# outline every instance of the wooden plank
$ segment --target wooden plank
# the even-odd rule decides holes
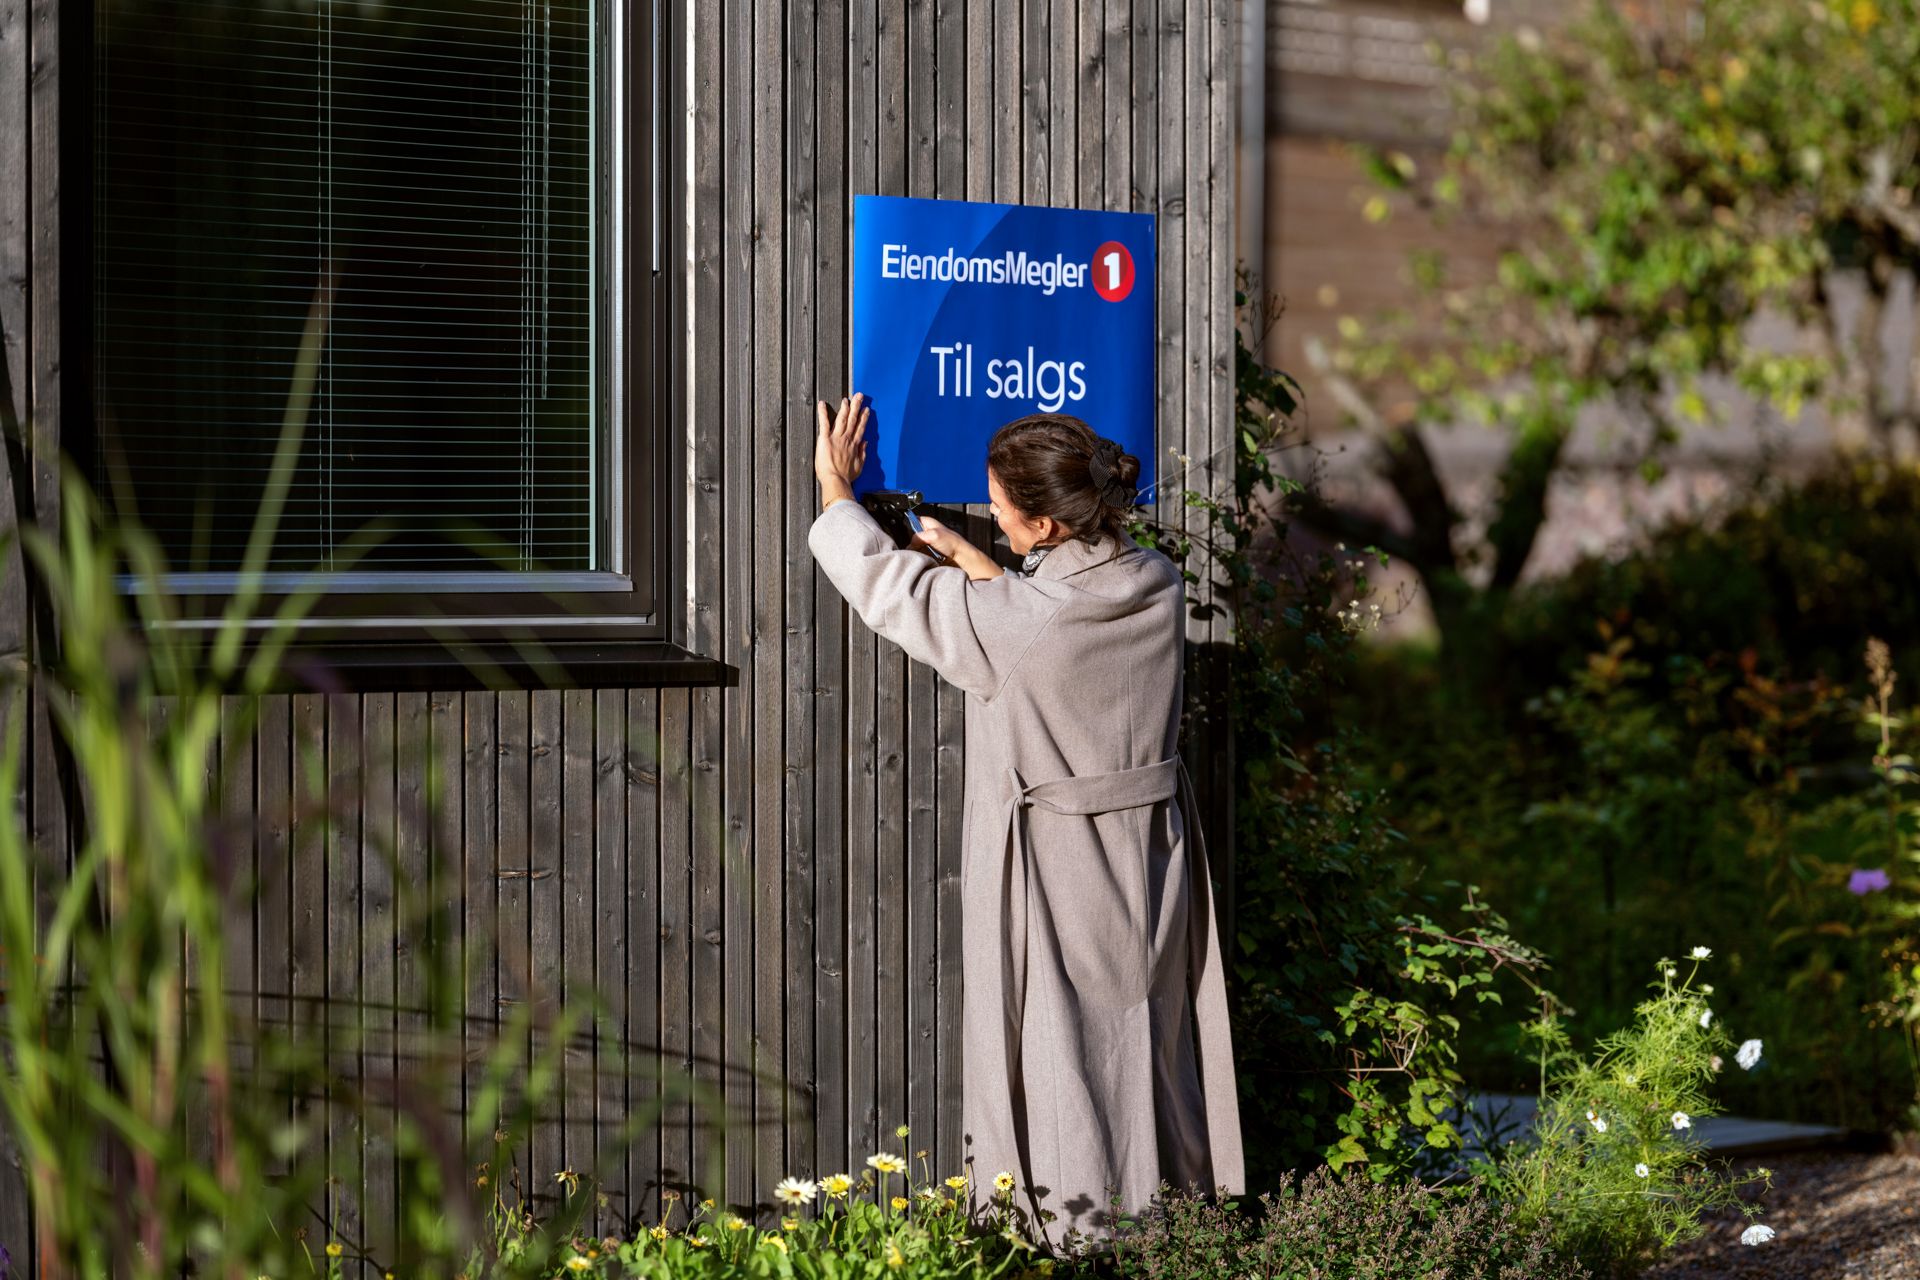
[[[393,1108],[379,1082],[395,1074],[394,1033],[396,914],[394,862],[396,843],[395,694],[369,693],[360,698],[361,720],[360,755],[364,792],[361,861],[362,998],[365,1008],[361,1071],[367,1085],[364,1122],[365,1198],[362,1212],[366,1240],[375,1257],[390,1260],[399,1233],[394,1201],[397,1175]]]
[[[1127,113],[1133,134],[1127,200],[1121,207],[1140,212],[1158,212],[1158,157],[1159,65],[1156,43],[1158,27],[1158,0],[1130,0],[1130,57],[1131,64],[1129,109]],[[1171,511],[1170,507],[1162,509],[1162,519]],[[1166,437],[1159,436],[1163,449]]]
[[[848,845],[846,838],[846,610],[825,575],[812,571],[809,580],[814,637],[812,652],[813,738],[806,748],[812,762],[812,826],[810,834],[814,876],[810,891],[815,950],[798,958],[812,974],[812,1005],[809,1016],[814,1134],[810,1159],[792,1164],[815,1175],[851,1166],[847,1141],[845,928]],[[849,175],[848,61],[850,32],[845,0],[825,0],[813,34],[813,55],[818,61],[816,178],[819,221],[812,253],[815,318],[815,387],[801,401],[833,394],[847,385]],[[809,523],[817,517],[816,494],[809,484],[803,508]],[[794,554],[806,555],[803,543]]]
[[[601,918],[625,936],[626,981],[612,993],[623,1001],[625,1035],[648,1052],[660,1042],[659,958],[660,950],[659,801],[659,693],[650,689],[631,689],[615,707],[612,770],[601,775],[601,786],[611,794],[613,813],[624,818],[624,831],[616,834],[622,843],[624,883],[615,901],[601,909]],[[651,1128],[639,1137],[649,1165],[659,1164],[659,1135]],[[656,1094],[653,1080],[643,1077],[644,1088],[636,1093],[636,1103],[649,1106]]]
[[[436,889],[445,887],[436,874],[440,850],[450,846],[457,851],[457,836],[444,846],[435,835],[446,801],[445,776],[458,777],[457,759],[444,765],[434,752],[436,715],[445,726],[447,698],[423,692],[405,692],[395,695],[395,767],[393,876],[395,885],[394,952],[395,1043],[392,1064],[396,1077],[427,1085],[436,1079],[419,1053],[433,1027],[428,1009],[432,971],[440,962],[442,940],[433,934]],[[404,1183],[404,1168],[398,1168],[393,1182],[396,1218],[404,1201],[422,1190]],[[456,803],[444,809],[457,825],[459,811]],[[397,1265],[399,1248],[388,1252]]]
[[[960,925],[960,880],[965,694],[944,680],[934,681],[932,856],[933,903],[927,964],[933,1021],[930,1031],[926,1106],[918,1106],[906,1152],[928,1150],[942,1174],[958,1168],[958,1101],[961,1082]],[[936,153],[936,193],[940,198],[967,199],[971,174],[987,169],[968,136],[970,90],[985,80],[975,75],[968,45],[968,12],[962,0],[938,0],[935,19]],[[963,531],[967,527],[964,510],[941,510],[939,518]],[[984,468],[984,458],[971,464]]]
[[[461,1143],[466,1144],[466,1059],[472,1044],[469,1016],[473,978],[466,934],[468,905],[466,824],[472,808],[467,788],[475,771],[469,763],[470,738],[468,698],[460,692],[445,690],[430,693],[427,712],[431,767],[426,780],[431,879],[427,884],[427,945],[431,946],[436,976],[448,969],[453,989],[425,1021],[450,1033],[437,1047],[450,1055],[430,1064],[442,1074],[429,1077]],[[462,1153],[464,1161],[474,1149],[467,1144]]]
[[[898,1151],[903,1143],[889,1131],[900,1123],[929,1136],[933,1131],[932,1104],[937,1096],[935,1042],[938,993],[938,925],[935,888],[937,851],[934,812],[934,757],[937,679],[930,668],[917,662],[907,666],[905,765],[904,974],[906,993],[901,1024],[906,1040],[901,1047],[906,1073],[905,1108],[890,1121],[883,1116],[882,1145]],[[938,141],[942,106],[936,23],[930,2],[908,5],[906,168],[909,194],[924,197],[941,195]]]
[[[1161,322],[1157,372],[1159,440],[1188,454],[1185,394],[1185,297],[1187,256],[1185,162],[1185,32],[1183,3],[1166,0],[1159,6],[1155,72],[1157,116],[1140,116],[1159,121],[1156,163],[1149,188],[1158,226],[1157,264]],[[1175,494],[1163,496],[1169,521],[1184,528],[1191,515]],[[1189,621],[1190,638],[1195,626]]]
[[[235,1027],[256,1024],[260,1013],[255,980],[256,958],[255,907],[259,876],[259,853],[255,764],[257,708],[251,699],[232,694],[221,699],[219,808],[225,853],[233,859],[224,911],[224,971],[220,981]],[[252,1069],[248,1038],[240,1036],[233,1050],[235,1072],[242,1075]]]
[[[1131,109],[1132,79],[1132,10],[1129,0],[1104,0],[1101,46],[1104,63],[1103,98],[1099,111],[1101,119],[1102,157],[1101,208],[1124,210],[1131,207],[1132,169],[1132,140],[1135,123]]]
[[[362,890],[360,808],[363,792],[361,776],[360,701],[355,694],[333,694],[326,697],[327,834],[324,902],[326,1027],[330,1080],[357,1080],[361,1074],[360,1045],[364,1037],[360,913]],[[336,1239],[356,1244],[364,1240],[364,1131],[343,1086],[330,1083],[326,1103],[326,1125],[329,1157],[331,1230]]]
[[[586,733],[575,724],[571,700],[568,708],[569,806],[583,806],[587,813],[591,886],[591,912],[578,918],[590,922],[591,952],[577,969],[573,962],[579,948],[569,945],[570,1002],[575,972],[588,984],[601,1007],[594,1019],[591,1108],[585,1119],[590,1160],[583,1166],[570,1129],[569,1156],[576,1168],[589,1167],[608,1199],[611,1216],[601,1227],[614,1231],[634,1213],[629,1145],[621,1139],[629,1114],[627,1042],[633,1025],[628,1003],[634,998],[628,970],[630,949],[650,947],[648,938],[629,929],[626,912],[630,842],[628,833],[623,741],[628,693],[618,689],[585,690]],[[587,779],[584,787],[576,787],[572,757],[577,743],[585,743]]]
[[[908,1042],[905,891],[906,827],[904,819],[905,703],[907,665],[903,652],[889,641],[877,640],[876,685],[878,773],[876,785],[875,963],[875,1008],[873,1035],[877,1060],[869,1151],[893,1150],[892,1130],[907,1118],[908,1100],[905,1047]],[[881,124],[876,141],[879,194],[915,194],[909,185],[907,137],[907,88],[911,73],[889,76],[885,68],[909,69],[907,30],[898,6],[881,1],[877,29]]]
[[[0,384],[0,432],[9,440],[24,440],[30,409],[31,386],[29,322],[31,265],[28,10],[26,0],[0,0]],[[29,514],[15,509],[15,448],[0,448],[0,601],[0,668],[26,669],[30,651],[28,595],[21,544],[9,536]],[[23,1154],[9,1124],[0,1123],[0,1240],[13,1242],[23,1258],[34,1258],[33,1221]],[[38,696],[31,695],[23,732],[24,751],[18,793],[0,798],[38,827],[33,815]],[[0,731],[7,730],[9,707],[0,709]]]
[[[1078,26],[1071,0],[1055,0],[1046,6],[1048,26],[1047,153],[1049,168],[1049,205],[1072,206],[1078,190],[1078,137],[1076,123],[1078,63]]]
[[[534,1096],[529,1147],[530,1183],[540,1205],[559,1207],[564,1191],[556,1175],[569,1169],[564,1148],[564,1108],[573,1082],[564,1044],[556,1039],[552,1022],[558,1014],[564,979],[564,824],[561,816],[564,799],[564,711],[561,691],[536,689],[529,696],[526,875],[521,879],[528,916],[527,998],[532,1004],[531,1050],[558,1072],[544,1096]]]
[[[756,195],[754,94],[761,64],[755,42],[755,20],[764,4],[727,9],[723,66],[725,179],[722,242],[728,249],[722,295],[726,371],[723,400],[727,447],[723,485],[725,513],[720,530],[725,570],[722,657],[738,670],[737,684],[724,692],[724,840],[716,866],[722,925],[702,935],[721,974],[722,1045],[706,1076],[724,1097],[722,1169],[701,1172],[716,1198],[747,1190],[752,1181],[752,1150],[747,1125],[755,1102],[749,1069],[754,1045],[751,866],[755,785],[755,685],[757,678],[752,529],[767,514],[756,505],[753,456],[760,442],[755,380],[763,375],[765,352],[755,348],[757,242],[762,232]]]
[[[1051,98],[1054,85],[1051,69],[1053,39],[1049,19],[1050,2],[1024,8],[1018,25],[1022,35],[1021,65],[1021,106],[1019,132],[1023,154],[1022,182],[1024,202],[1045,205],[1053,203],[1055,169],[1051,152],[1053,113]]]
[[[1101,0],[1077,0],[1077,42],[1079,54],[1074,113],[1077,137],[1075,188],[1078,208],[1106,208],[1105,166],[1108,123],[1105,118],[1106,80],[1108,69],[1105,3]]]
[[[704,769],[696,758],[693,697],[687,689],[669,689],[658,692],[662,752],[659,767],[657,861],[634,855],[629,876],[657,875],[658,939],[633,939],[635,959],[643,947],[655,949],[656,987],[653,993],[628,988],[627,1037],[635,1055],[629,1074],[629,1095],[639,1100],[657,1096],[662,1088],[679,1091],[694,1075],[692,1028],[694,1024],[693,973],[694,922],[692,913],[694,796],[699,779],[712,776],[711,760]],[[662,1183],[684,1178],[693,1161],[684,1107],[661,1113],[654,1142],[641,1144],[634,1159],[649,1151],[656,1153]],[[661,1207],[648,1198],[637,1202],[651,1216]],[[637,1177],[632,1183],[638,1196],[644,1185]],[[646,1007],[649,994],[655,998],[653,1008]]]
[[[497,908],[494,944],[497,950],[497,988],[492,1011],[504,1051],[519,1061],[528,1061],[535,1047],[522,1019],[532,997],[530,879],[535,869],[531,840],[532,775],[529,761],[533,740],[531,695],[525,690],[501,690],[497,695],[496,759],[498,840],[493,871]],[[517,1176],[522,1195],[530,1198],[544,1193],[554,1170],[535,1170],[535,1130],[523,1112],[528,1095],[510,1086],[505,1103],[514,1122],[505,1126],[515,1139],[510,1168],[497,1171],[502,1180]]]
[[[561,976],[558,1008],[585,1020],[569,1035],[563,1100],[561,1161],[570,1169],[601,1190],[602,1174],[596,1146],[599,1088],[597,1073],[598,1023],[596,974],[602,947],[624,946],[625,929],[616,937],[601,935],[597,910],[595,735],[595,694],[591,689],[571,689],[555,695],[561,708],[560,786],[553,795],[560,808],[560,910],[554,923]],[[589,1226],[612,1227],[589,1216]]]
[[[877,844],[876,638],[835,595],[835,605],[847,633],[846,857],[847,861],[845,1008],[844,1024],[846,1157],[836,1167],[849,1173],[865,1155],[877,1150],[878,1047],[876,994]],[[885,5],[878,0],[851,0],[848,35],[848,174],[854,193],[880,193],[881,96],[897,77],[879,74],[879,26]]]
[[[815,867],[816,690],[815,565],[807,549],[808,532],[817,509],[816,482],[807,465],[817,427],[812,407],[821,390],[816,354],[818,245],[816,220],[820,186],[832,180],[832,170],[822,172],[816,152],[817,98],[822,86],[816,75],[821,16],[816,5],[794,5],[789,11],[786,39],[785,352],[785,470],[784,498],[785,688],[782,733],[782,900],[775,903],[781,942],[757,957],[762,988],[782,994],[784,1059],[768,1061],[785,1082],[777,1111],[762,1107],[765,1121],[778,1115],[779,1133],[763,1133],[760,1146],[773,1160],[762,1159],[755,1196],[766,1197],[780,1176],[815,1167],[817,1106],[814,1027],[816,988]]]
[[[322,1002],[326,995],[327,818],[326,705],[321,694],[301,694],[292,696],[291,723],[292,815],[288,966],[292,1021],[307,1048],[318,1053],[325,1048]],[[320,1116],[322,1099],[302,1098],[295,1113],[310,1125]],[[319,1141],[324,1152],[330,1137],[322,1128]]]
[[[751,952],[734,963],[733,949],[747,946],[748,932],[729,929],[729,973],[747,977],[752,1013],[750,1043],[729,1047],[730,1068],[754,1075],[747,1149],[730,1150],[729,1196],[744,1205],[767,1195],[764,1189],[781,1176],[783,1138],[778,1127],[786,1103],[782,1075],[786,1054],[783,966],[784,898],[783,857],[785,773],[783,725],[785,688],[783,587],[788,556],[783,531],[788,409],[784,374],[786,321],[786,169],[784,122],[792,107],[782,92],[786,6],[778,0],[759,0],[755,7],[751,97],[752,147],[751,344],[756,357],[748,429],[752,450],[751,496],[758,534],[743,549],[752,567],[751,633],[753,766],[751,835],[741,898],[751,903]]]
[[[462,963],[465,1011],[462,1114],[467,1118],[466,1142],[472,1152],[489,1151],[489,1125],[475,1125],[473,1111],[485,1066],[496,1039],[500,983],[498,898],[500,761],[498,743],[500,694],[476,691],[462,697],[463,747],[461,762],[462,823],[461,827]],[[496,1168],[491,1174],[505,1178],[509,1170]]]
[[[258,1015],[263,1025],[276,1033],[294,1025],[296,1012],[290,998],[292,992],[295,778],[293,697],[272,694],[261,698],[256,756],[259,877],[255,909],[257,936],[254,983],[261,996]],[[287,1100],[285,1118],[293,1117],[293,1101]],[[284,1171],[284,1165],[276,1162],[269,1170]]]
[[[728,429],[735,419],[725,387],[752,363],[727,344],[726,284],[738,280],[736,240],[728,240],[729,182],[737,175],[731,158],[741,130],[729,126],[739,113],[725,113],[727,60],[738,43],[726,38],[723,5],[688,5],[692,48],[688,105],[695,139],[724,139],[726,146],[692,146],[691,308],[688,381],[688,430],[693,472],[687,620],[691,644],[698,652],[737,662],[724,609],[734,602],[725,571],[725,518],[735,510],[726,500]],[[679,935],[665,939],[666,961],[681,966],[663,992],[676,1039],[664,1065],[694,1078],[697,1062],[717,1062],[721,1053],[721,974],[718,948],[706,939],[721,937],[720,870],[727,844],[722,765],[730,694],[710,686],[686,694],[684,707],[669,696],[664,704],[669,716],[682,711],[693,769],[689,794],[664,797],[682,811],[663,815],[662,874],[680,880],[663,900],[685,904]],[[662,1126],[662,1176],[686,1186],[699,1177],[694,1107],[682,1107]]]
[[[1203,441],[1215,488],[1224,492],[1234,483],[1234,382],[1235,372],[1233,299],[1239,264],[1234,253],[1236,217],[1233,182],[1236,123],[1234,5],[1228,0],[1210,0],[1208,175],[1210,202],[1211,282],[1209,292],[1207,356],[1211,411],[1205,417]],[[1212,794],[1208,806],[1210,866],[1219,889],[1218,916],[1230,939],[1236,910],[1234,852],[1235,726],[1230,716],[1214,726],[1208,770]],[[1224,612],[1209,622],[1210,646],[1219,653],[1232,644],[1233,619]],[[1216,704],[1224,705],[1224,665],[1210,662],[1210,678],[1216,682]],[[1228,604],[1223,594],[1214,594],[1216,604]]]
[[[58,481],[61,364],[59,283],[60,263],[60,6],[56,0],[29,0],[25,42],[16,38],[12,48],[25,47],[25,110],[5,117],[7,130],[18,120],[28,127],[26,174],[28,258],[6,277],[9,282],[26,279],[27,321],[17,340],[26,342],[25,417],[21,425],[29,445],[26,463],[30,473],[24,488],[32,494],[32,519],[48,534],[60,528]],[[34,678],[30,685],[26,751],[29,761],[25,782],[29,794],[28,821],[34,844],[53,866],[71,865],[70,834],[45,680]],[[43,920],[51,914],[52,883],[43,875],[36,877],[35,894]],[[28,646],[40,657],[39,650],[39,637],[31,637]]]

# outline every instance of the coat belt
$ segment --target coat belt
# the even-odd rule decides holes
[[[1214,1184],[1237,1194],[1245,1190],[1244,1162],[1222,960],[1207,856],[1191,782],[1179,755],[1152,764],[1103,774],[1060,777],[1030,784],[1010,765],[1007,772],[1012,792],[1007,812],[1015,871],[1023,877],[1028,918],[1023,934],[1032,939],[1035,877],[1023,813],[1029,807],[1069,815],[1095,815],[1159,803],[1179,795],[1189,849],[1188,977]],[[1020,956],[1020,1008],[1024,1010],[1028,956]]]

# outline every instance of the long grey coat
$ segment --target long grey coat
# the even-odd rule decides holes
[[[966,774],[962,864],[964,978],[963,1119],[976,1207],[991,1200],[994,1175],[1011,1172],[1036,1230],[1055,1240],[1067,1229],[1106,1235],[1115,1196],[1124,1212],[1144,1207],[1161,1183],[1243,1191],[1243,1162],[1220,956],[1204,853],[1177,754],[1185,593],[1178,570],[1163,554],[1137,547],[1069,541],[1053,548],[1030,578],[1010,574],[976,583],[918,550],[902,550],[857,502],[841,500],[817,517],[808,544],[824,571],[868,626],[966,692]]]

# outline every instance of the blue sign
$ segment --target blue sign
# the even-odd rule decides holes
[[[988,440],[1005,423],[1038,411],[1074,415],[1139,458],[1143,491],[1155,475],[1155,249],[1153,215],[857,195],[854,210],[853,388],[869,396],[873,417],[867,457],[857,491],[919,489],[930,502],[987,502],[985,467]]]

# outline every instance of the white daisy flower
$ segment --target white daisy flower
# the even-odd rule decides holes
[[[1635,1164],[1634,1173],[1640,1178],[1645,1179],[1650,1176],[1650,1171],[1649,1167],[1645,1162]]]
[[[1671,1123],[1674,1130],[1684,1130],[1690,1128],[1692,1124],[1691,1117],[1683,1111],[1675,1111],[1671,1117]]]
[[[1762,1055],[1762,1041],[1758,1038],[1746,1040],[1741,1044],[1736,1052],[1736,1061],[1743,1070],[1751,1070],[1758,1062]]]
[[[786,1204],[796,1206],[812,1203],[819,1191],[818,1185],[811,1180],[788,1176],[778,1183],[774,1192],[776,1199]]]
[[[901,1157],[886,1153],[878,1153],[868,1157],[866,1163],[880,1172],[891,1174],[905,1173],[907,1166],[905,1160]]]
[[[1692,959],[1699,960],[1704,960],[1710,958],[1711,954],[1711,948],[1704,946],[1695,946],[1690,953]]]
[[[1752,1246],[1772,1240],[1776,1234],[1774,1228],[1765,1224],[1754,1224],[1743,1231],[1740,1237],[1741,1243]]]
[[[1608,1130],[1608,1122],[1590,1109],[1586,1114],[1586,1118],[1596,1131],[1603,1133]]]

